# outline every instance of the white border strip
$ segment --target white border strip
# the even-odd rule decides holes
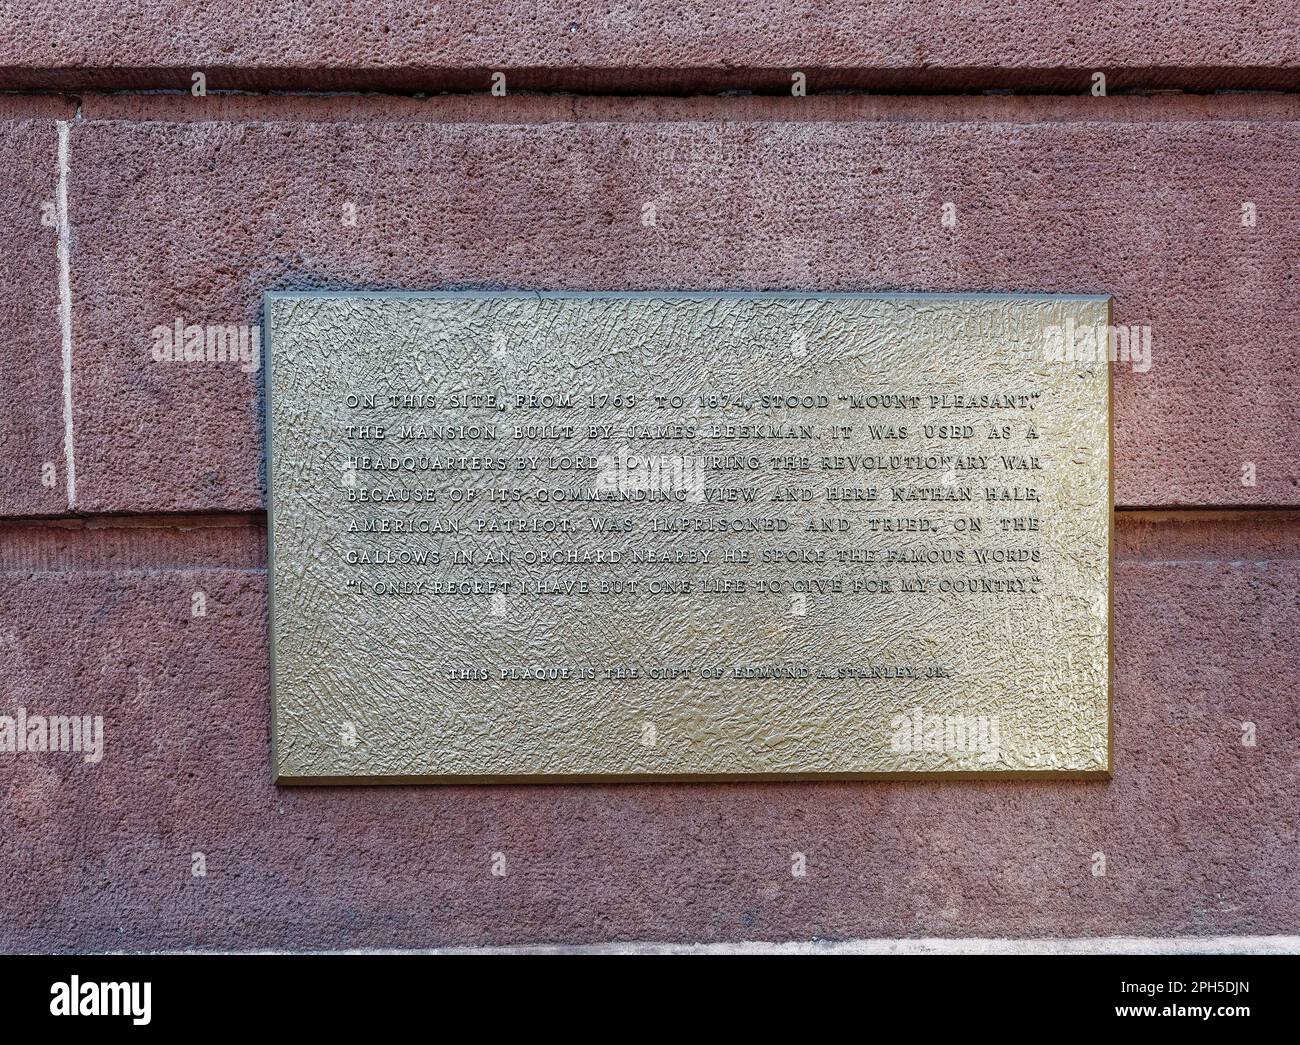
[[[891,954],[900,955],[944,954],[981,955],[1128,954],[1139,955],[1300,953],[1300,936],[1247,936],[1227,937],[1017,939],[995,938],[966,938],[866,939],[834,942],[798,941],[779,943],[756,942],[697,944],[665,944],[647,943],[479,948],[444,948],[432,953],[457,954],[484,953],[511,954],[666,954],[855,955]]]
[[[1041,938],[1022,939],[1000,938],[929,938],[863,939],[847,941],[812,941],[685,944],[640,942],[576,945],[537,945],[435,948],[429,949],[370,949],[300,952],[261,950],[242,952],[187,951],[178,953],[239,953],[262,954],[306,953],[355,954],[520,955],[590,954],[594,955],[723,954],[786,955],[866,955],[885,954],[908,955],[941,954],[980,955],[1066,955],[1300,954],[1300,935],[1257,935],[1253,936]]]
[[[69,167],[69,137],[70,125],[68,121],[58,121],[58,173],[56,206],[58,226],[59,302],[62,348],[64,444],[67,499],[69,510],[75,509],[76,490],[72,398],[72,306],[70,280],[70,245],[67,184]]]

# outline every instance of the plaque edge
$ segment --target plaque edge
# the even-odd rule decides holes
[[[1107,456],[1106,687],[1106,759],[1098,769],[941,772],[649,774],[405,775],[383,776],[307,775],[283,773],[279,748],[276,655],[275,571],[273,471],[273,416],[271,386],[274,303],[283,300],[332,299],[528,299],[669,299],[706,300],[714,298],[832,300],[951,300],[1064,301],[1093,303],[1102,306],[1107,327],[1113,320],[1113,295],[1106,293],[996,292],[907,292],[762,290],[732,291],[637,290],[630,291],[465,288],[445,290],[264,290],[262,298],[262,359],[263,427],[266,501],[268,654],[271,737],[270,746],[272,783],[277,786],[523,785],[581,783],[599,784],[857,781],[905,781],[918,783],[944,781],[1114,780],[1114,573],[1115,551],[1113,370],[1108,359],[1105,366],[1106,452]]]

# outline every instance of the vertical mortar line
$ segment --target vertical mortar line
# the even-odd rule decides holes
[[[57,252],[59,267],[59,308],[61,331],[61,343],[65,466],[68,509],[75,510],[76,498],[72,390],[72,309],[70,279],[70,241],[68,215],[67,181],[69,166],[69,121],[61,120],[58,124],[58,160],[57,205],[58,237]]]

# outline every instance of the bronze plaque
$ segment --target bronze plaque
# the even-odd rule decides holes
[[[275,768],[279,782],[544,781],[1110,773],[1109,647],[1111,506],[1108,298],[1072,296],[451,292],[445,293],[269,293],[266,309]]]

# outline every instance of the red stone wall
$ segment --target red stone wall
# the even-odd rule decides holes
[[[1295,933],[1300,922],[1300,454],[1300,101],[1300,14],[1292,3],[1209,4],[1069,3],[683,3],[255,3],[181,14],[175,4],[45,1],[0,15],[0,111],[3,412],[0,416],[0,711],[104,716],[104,760],[0,753],[0,950],[420,946],[444,944],[950,936],[1206,935]],[[175,322],[259,324],[263,291],[298,288],[754,289],[1099,292],[1114,295],[1115,323],[1151,327],[1152,368],[1116,367],[1115,775],[1112,781],[277,789],[270,777],[261,376],[232,363],[155,363],[150,330]],[[809,97],[789,96],[793,71],[806,74]],[[488,93],[492,71],[506,72],[506,97]],[[808,855],[808,877],[790,876],[794,851]],[[206,97],[188,93],[195,70],[207,75]],[[507,854],[507,877],[490,874],[494,852]],[[1092,96],[1095,71],[1106,72],[1108,96]],[[657,225],[641,225],[643,203],[656,203]]]

